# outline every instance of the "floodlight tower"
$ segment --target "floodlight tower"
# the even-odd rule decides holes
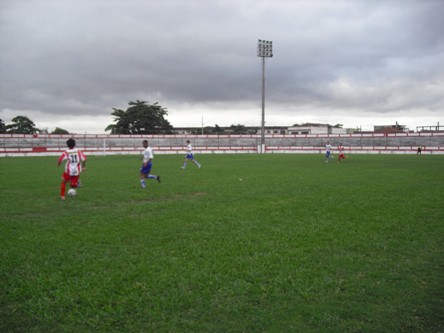
[[[265,153],[265,58],[270,58],[273,56],[272,47],[272,41],[263,40],[259,39],[257,46],[257,56],[262,58],[262,109],[261,132],[261,144],[260,153]]]

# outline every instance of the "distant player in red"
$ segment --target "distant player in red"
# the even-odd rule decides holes
[[[339,154],[338,159],[338,163],[339,163],[341,159],[345,159],[346,158],[344,152],[344,148],[341,142],[338,147]]]
[[[83,152],[75,148],[76,143],[74,139],[72,137],[66,141],[68,148],[59,158],[58,161],[57,166],[61,165],[62,161],[66,160],[65,168],[63,173],[60,191],[61,199],[65,200],[66,185],[69,181],[71,188],[76,188],[78,187],[80,172],[85,171],[86,165],[86,157]]]

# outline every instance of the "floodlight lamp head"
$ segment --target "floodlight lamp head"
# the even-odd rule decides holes
[[[258,41],[257,52],[257,56],[260,57],[271,57],[273,56],[272,49],[272,41],[268,41],[259,39]]]

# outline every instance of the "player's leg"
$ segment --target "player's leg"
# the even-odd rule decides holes
[[[66,185],[69,180],[69,176],[65,173],[64,173],[61,178],[62,180],[60,187],[60,194],[61,200],[65,200]]]
[[[140,172],[140,183],[142,188],[146,188],[145,177],[146,179],[146,174],[145,174],[142,172]]]
[[[65,200],[66,184],[66,182],[62,180],[60,188],[60,196],[62,200]]]
[[[185,169],[186,168],[188,161],[188,156],[187,154],[184,160],[183,166],[180,168]]]
[[[150,174],[150,172],[152,168],[152,163],[150,162],[148,162],[146,166],[141,168],[141,184],[142,188],[145,188],[146,186],[145,181],[144,179],[146,178],[150,179],[154,179],[158,181],[160,184],[160,176]],[[143,174],[143,178],[142,177]]]
[[[145,178],[147,178],[147,176],[150,170],[149,171],[148,166],[145,166],[143,164],[140,170],[140,183],[142,188],[146,188]]]
[[[198,163],[198,161],[194,159],[192,160],[195,165],[199,168],[202,166]]]
[[[77,188],[79,183],[79,176],[71,176],[70,181],[70,187],[73,188]]]
[[[159,183],[161,182],[160,177],[160,176],[149,174],[145,177],[149,179],[154,179],[158,181]]]
[[[149,162],[146,169],[147,171],[145,178],[151,179],[155,179],[156,180],[160,183],[161,182],[160,180],[160,176],[154,175],[150,173],[152,166],[151,162]]]

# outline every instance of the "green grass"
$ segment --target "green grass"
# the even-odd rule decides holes
[[[135,156],[89,157],[86,173],[82,175],[84,186],[78,190],[78,196],[62,202],[59,198],[61,168],[56,168],[56,157],[0,158],[1,199],[0,206],[0,332],[330,332],[444,332],[444,156],[355,155],[341,163],[324,163],[323,155],[197,155],[203,166],[199,171],[193,164],[181,171],[182,155],[156,155],[152,173],[162,176],[162,183],[148,182],[148,190],[141,190],[138,179],[139,159]]]

